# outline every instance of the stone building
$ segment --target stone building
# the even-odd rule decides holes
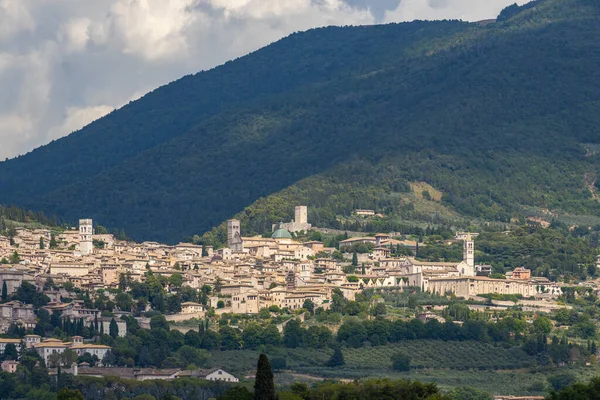
[[[21,269],[18,269],[14,267],[7,268],[0,268],[0,290],[6,282],[7,290],[7,294],[10,295],[16,292],[21,286],[24,281],[35,285],[35,278],[32,273],[27,272]]]
[[[295,206],[295,217],[293,221],[287,223],[283,223],[279,224],[279,228],[284,229],[290,232],[298,232],[302,231],[307,232],[312,228],[312,225],[308,223],[308,211],[307,206]],[[272,228],[274,231],[277,227],[277,225],[273,225]]]
[[[227,221],[227,241],[229,249],[235,252],[243,252],[243,242],[241,236],[241,231],[240,220],[232,219]]]
[[[6,333],[11,324],[16,324],[26,329],[31,329],[35,327],[36,323],[36,318],[31,304],[24,304],[19,301],[12,301],[0,305],[0,333]]]

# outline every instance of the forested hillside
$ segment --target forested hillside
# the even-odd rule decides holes
[[[422,22],[364,27],[326,28],[295,34],[261,50],[217,68],[184,78],[161,88],[73,134],[16,159],[0,163],[0,203],[16,203],[70,220],[90,216],[106,226],[122,226],[133,238],[171,241],[207,231],[233,215],[241,216],[247,232],[260,232],[279,220],[291,218],[294,204],[303,203],[312,207],[310,217],[316,224],[330,222],[358,207],[373,208],[384,213],[429,222],[436,218],[450,224],[468,223],[470,219],[506,221],[531,209],[548,210],[555,214],[600,215],[600,207],[595,197],[600,143],[600,4],[593,0],[540,0],[530,6],[506,9],[496,23],[484,25],[452,21]],[[409,182],[426,182],[443,194],[441,201],[411,198]]]

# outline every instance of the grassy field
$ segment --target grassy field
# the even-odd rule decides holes
[[[346,364],[341,368],[331,369],[324,366],[332,353],[332,349],[275,349],[266,353],[272,358],[285,358],[289,369],[304,373],[317,373],[322,376],[327,376],[345,374],[353,378],[356,371],[361,376],[367,373],[393,372],[390,356],[398,351],[410,355],[412,369],[419,369],[467,370],[471,369],[484,370],[499,370],[528,368],[534,365],[534,359],[526,354],[519,348],[504,348],[478,342],[449,342],[430,340],[416,340],[382,346],[353,349],[346,347],[343,351]],[[212,366],[224,366],[237,373],[243,373],[253,369],[259,353],[258,351],[242,350],[244,351],[226,351],[213,353],[211,360]]]
[[[287,369],[276,374],[277,385],[286,386],[295,381],[304,381],[309,383],[324,379],[359,379],[372,377],[407,378],[436,383],[445,389],[457,386],[466,385],[477,387],[494,394],[531,395],[546,394],[549,389],[547,379],[550,375],[568,370],[581,380],[587,380],[594,376],[600,375],[600,367],[596,365],[586,367],[554,369],[541,369],[536,367],[534,358],[527,355],[519,348],[504,348],[478,342],[450,342],[427,340],[417,340],[376,347],[368,347],[357,349],[343,349],[346,365],[336,368],[329,368],[324,366],[332,353],[332,349],[265,349],[270,358],[286,358]],[[218,352],[212,353],[211,366],[221,366],[239,376],[248,376],[250,380],[260,351],[243,350]],[[402,373],[392,370],[390,355],[400,351],[408,354],[412,357],[410,373]]]

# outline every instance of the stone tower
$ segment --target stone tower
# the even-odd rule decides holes
[[[295,218],[294,222],[297,224],[307,224],[307,206],[296,206],[295,209]]]
[[[80,252],[85,255],[91,254],[93,251],[93,241],[92,237],[93,233],[93,224],[92,219],[79,219],[79,237],[80,241],[79,248]]]
[[[475,266],[474,255],[474,242],[470,234],[469,232],[463,242],[463,260],[468,266],[473,267]]]
[[[243,245],[241,235],[240,221],[235,219],[227,220],[227,240],[228,248],[234,251],[243,251]]]

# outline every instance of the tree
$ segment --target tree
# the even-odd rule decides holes
[[[245,348],[250,349],[254,349],[259,347],[263,342],[262,338],[263,334],[263,330],[261,326],[255,323],[249,323],[243,331],[242,336],[243,343]]]
[[[5,347],[4,356],[3,354],[4,360],[17,360],[18,358],[18,352],[14,343],[8,343]]]
[[[217,398],[217,400],[253,400],[253,395],[247,388],[239,386],[234,386],[226,391],[225,393]]]
[[[10,264],[19,264],[20,262],[20,257],[17,251],[15,250],[12,255],[11,255],[9,260]]]
[[[334,352],[330,358],[327,362],[326,366],[333,368],[344,365],[346,363],[345,362],[342,351],[340,346],[335,346],[334,351]]]
[[[79,390],[75,389],[70,389],[66,387],[60,389],[57,394],[57,400],[85,400],[83,395]]]
[[[460,386],[452,389],[447,395],[450,400],[492,400],[492,396],[488,393],[479,389],[467,386]]]
[[[352,266],[357,267],[358,265],[358,258],[356,250],[353,254],[352,259]]]
[[[229,326],[225,326],[219,330],[220,335],[221,339],[221,346],[223,350],[239,350],[241,346],[241,338],[240,331]]]
[[[132,400],[156,400],[156,397],[153,396],[149,394],[142,394],[137,396]]]
[[[277,346],[281,344],[281,336],[277,327],[277,326],[273,324],[269,324],[263,331],[262,338],[263,344]]]
[[[97,225],[95,228],[95,234],[98,235],[108,235],[109,233],[108,229],[101,225]]]
[[[47,304],[50,299],[44,294],[37,291],[35,286],[28,282],[23,281],[21,285],[13,296],[17,300],[26,303],[32,304],[34,308],[39,308]]]
[[[43,250],[44,249],[45,249],[44,237],[40,237],[39,242],[39,248]]]
[[[376,316],[380,316],[385,315],[387,311],[384,303],[377,303],[371,310],[371,315]]]
[[[541,315],[534,320],[533,325],[533,329],[536,334],[541,335],[549,335],[552,329],[552,323],[550,319]]]
[[[3,281],[1,297],[2,301],[6,301],[8,296],[8,290],[6,281]]]
[[[410,357],[404,353],[400,352],[394,354],[390,357],[392,362],[392,368],[397,371],[409,371],[410,369]]]
[[[118,325],[114,318],[112,318],[109,325],[109,335],[114,339],[116,339],[119,335],[119,330]]]
[[[127,293],[118,293],[115,297],[115,303],[118,308],[122,311],[127,311],[127,312],[131,311],[131,309],[133,305],[133,301],[131,296]]]
[[[264,354],[260,354],[258,361],[254,387],[255,391],[254,398],[256,400],[275,400],[276,398],[275,393],[274,378],[270,363],[266,355]]]
[[[310,299],[306,299],[303,304],[303,308],[305,309],[312,314],[314,313],[315,306],[314,302]]]
[[[53,232],[51,235],[51,239],[49,245],[50,249],[56,249],[58,246],[56,238]]]
[[[121,273],[119,276],[118,288],[122,291],[126,291],[129,287],[131,284],[131,278],[130,274]]]
[[[214,282],[214,293],[220,293],[222,286],[222,279],[221,281],[220,277],[217,277]]]
[[[75,351],[74,351],[70,349],[67,349],[60,354],[60,363],[63,365],[69,366],[73,363],[77,361],[78,357],[78,356]]]
[[[299,347],[302,343],[303,334],[303,330],[298,319],[293,319],[288,321],[283,330],[283,342],[286,347],[290,348],[294,348]]]
[[[169,329],[169,325],[164,315],[160,314],[159,314],[152,316],[150,320],[150,324],[151,330],[154,330],[162,328],[168,331]]]
[[[180,273],[175,273],[170,276],[168,280],[169,285],[175,289],[175,290],[179,290],[181,287],[183,283],[183,277]]]

